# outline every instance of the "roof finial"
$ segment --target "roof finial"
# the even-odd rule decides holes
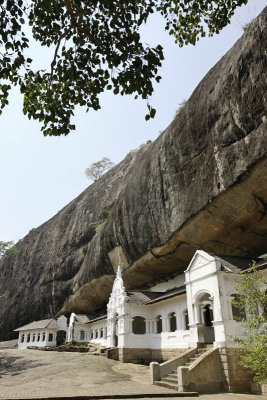
[[[120,278],[122,278],[121,269],[121,268],[119,265],[118,267],[116,276]]]

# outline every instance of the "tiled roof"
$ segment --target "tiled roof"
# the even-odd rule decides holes
[[[150,301],[148,304],[150,304],[165,300],[169,298],[170,298],[186,293],[186,288],[185,286],[181,286],[183,287],[176,288],[160,294],[162,295]]]
[[[89,319],[87,315],[83,314],[76,314],[75,319],[78,323],[80,323],[84,324],[89,322]]]
[[[249,269],[254,261],[256,262],[255,266],[258,268],[266,268],[267,266],[267,261],[261,258],[251,258],[241,257],[223,256],[220,255],[215,258],[219,258],[221,262],[221,270],[225,272],[237,272]]]
[[[82,324],[86,324],[99,320],[103,319],[107,317],[107,313],[106,309],[101,309],[97,310],[95,311],[97,312],[85,314],[76,314],[76,320],[77,322]]]
[[[169,298],[182,294],[186,292],[185,286],[181,286],[183,287],[176,288],[165,292],[135,291],[126,291],[126,293],[129,298],[129,303],[139,304],[145,304],[143,305],[151,304],[168,299]]]
[[[46,320],[35,321],[23,326],[16,329],[14,331],[30,330],[43,329],[47,328],[52,329],[56,329],[57,327],[57,323],[55,319],[44,319]]]
[[[126,291],[126,294],[129,298],[129,303],[140,304],[146,304],[157,297],[161,296],[162,294],[162,292],[158,292],[140,291]]]

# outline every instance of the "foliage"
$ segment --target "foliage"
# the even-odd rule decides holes
[[[110,210],[106,209],[103,209],[100,214],[100,220],[99,222],[95,224],[95,232],[97,233],[101,228],[104,224],[110,213]]]
[[[96,234],[101,228],[104,224],[105,221],[101,221],[100,223],[96,224],[95,229]]]
[[[243,349],[240,364],[245,367],[253,371],[255,381],[261,384],[267,382],[267,293],[266,288],[267,282],[262,273],[256,269],[255,261],[247,271],[239,273],[241,276],[241,280],[236,282],[236,298],[233,302],[234,306],[241,311],[245,309],[248,316],[247,320],[243,317],[241,321],[244,327],[244,335],[240,338],[236,337],[234,340]]]
[[[100,214],[101,219],[106,220],[109,214],[110,214],[110,210],[106,209],[103,209]]]
[[[17,250],[15,246],[13,241],[3,242],[5,241],[0,241],[0,258],[6,254],[9,255],[15,255],[17,254]]]
[[[103,159],[90,165],[90,167],[85,170],[85,173],[88,178],[94,181],[95,181],[98,179],[106,172],[114,166],[114,164],[109,158],[105,157]]]
[[[153,92],[153,81],[159,82],[161,77],[157,74],[164,58],[162,45],[150,46],[142,41],[140,34],[140,28],[149,21],[149,17],[154,13],[159,13],[164,19],[165,29],[179,45],[195,44],[200,37],[217,33],[228,24],[236,8],[247,3],[247,0],[204,0],[200,1],[192,0],[126,0],[100,0],[96,1],[80,0],[60,0],[56,1],[46,0],[0,0],[0,112],[8,103],[8,95],[12,85],[18,85],[24,97],[23,111],[28,117],[41,121],[44,135],[66,135],[76,127],[70,122],[76,105],[84,106],[88,109],[100,110],[99,96],[106,90],[113,90],[113,94],[135,94],[135,98],[148,99]],[[32,66],[33,60],[27,56],[33,53],[29,38],[30,34],[42,46],[52,48],[53,53],[49,69],[34,70]],[[148,113],[146,119],[154,117],[156,110],[148,104]]]
[[[154,142],[151,140],[147,140],[147,142],[145,143],[140,144],[138,148],[130,150],[131,151],[127,153],[126,157],[128,157],[132,155],[137,151],[140,149],[145,147],[151,144],[152,143]]]
[[[184,99],[180,104],[179,102],[179,105],[175,113],[175,116],[177,116],[180,112],[186,103],[188,101]]]
[[[88,244],[84,245],[82,248],[82,252],[84,256],[86,255],[88,248]]]

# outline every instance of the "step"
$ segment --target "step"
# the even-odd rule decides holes
[[[198,349],[198,353],[196,353],[200,355],[203,354],[208,350],[205,348],[200,348],[202,349]]]
[[[164,377],[172,379],[177,379],[177,371],[175,371],[175,372],[171,374],[168,374]]]
[[[166,378],[161,378],[161,382],[164,382],[171,383],[175,385],[177,385],[177,375],[175,380],[175,378],[164,377]]]
[[[195,362],[193,361],[197,360],[197,358],[201,355],[197,355],[199,356],[190,357],[188,362]]]
[[[165,382],[159,381],[155,381],[154,384],[158,386],[170,389],[177,391],[178,391],[178,384],[174,385],[176,384],[173,384]]]

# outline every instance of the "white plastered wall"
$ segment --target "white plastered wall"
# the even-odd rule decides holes
[[[129,316],[130,314],[128,329],[124,339],[124,347],[129,348],[141,348],[164,349],[189,348],[189,340],[190,332],[186,329],[185,324],[184,312],[187,308],[186,295],[181,295],[150,305],[143,305],[129,304]],[[132,333],[132,327],[133,317],[140,316],[146,320],[146,334],[136,334]],[[174,313],[176,318],[176,330],[173,332],[170,331],[170,326],[169,317],[170,313]],[[157,333],[156,317],[160,317],[162,321],[162,333]]]
[[[21,349],[25,349],[30,346],[44,347],[47,346],[55,346],[56,344],[56,329],[38,329],[34,330],[30,330],[20,331],[19,333],[18,344],[18,348]],[[53,334],[53,340],[49,342],[49,334]],[[40,334],[40,339],[38,342],[38,334]],[[23,342],[21,341],[24,334],[24,340]],[[28,343],[28,336],[29,335],[30,340]],[[45,340],[43,340],[43,335],[45,335]]]
[[[102,346],[106,346],[107,326],[106,319],[102,319],[91,323],[81,324],[83,323],[78,323],[75,319],[76,314],[72,312],[70,319],[69,327],[68,332],[68,342],[74,341],[80,343],[96,343]]]
[[[205,303],[210,303],[213,314],[213,319],[212,324],[214,328],[214,343],[217,347],[221,347],[225,346],[226,340],[226,336],[223,321],[223,309],[222,304],[225,300],[221,298],[221,292],[219,284],[218,273],[220,270],[220,262],[214,257],[203,251],[197,251],[194,256],[185,273],[187,294],[187,299],[191,337],[191,345],[205,341],[203,332],[204,320],[204,316],[203,312]],[[201,300],[205,297],[205,301]]]

